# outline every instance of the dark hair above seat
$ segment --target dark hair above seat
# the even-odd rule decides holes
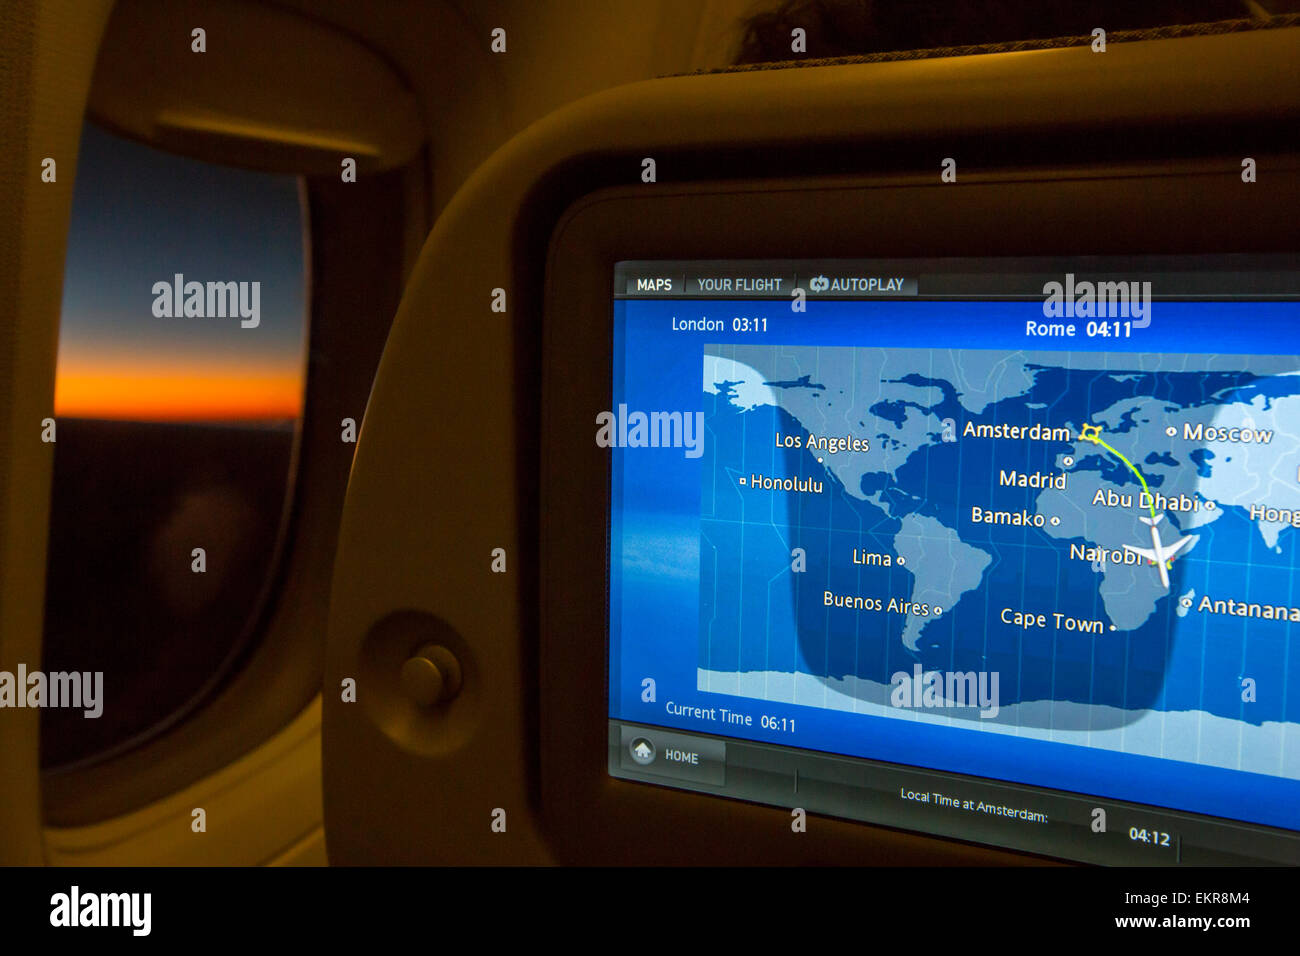
[[[885,52],[999,43],[1020,40],[1086,35],[1099,26],[1108,32],[1251,17],[1261,12],[1259,5],[1237,0],[1154,0],[1134,3],[1129,0],[1091,0],[1049,5],[1037,0],[977,0],[955,3],[945,0],[782,0],[778,3],[745,19],[736,64],[749,64],[792,60],[792,31],[797,27],[806,30],[806,55],[817,59]]]

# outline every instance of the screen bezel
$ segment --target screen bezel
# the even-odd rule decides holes
[[[560,860],[645,862],[994,864],[1039,859],[1018,851],[816,815],[793,841],[788,809],[616,779],[607,765],[610,455],[594,443],[596,414],[612,404],[613,265],[621,260],[884,258],[1171,255],[1298,252],[1296,227],[1285,212],[1300,200],[1300,162],[1290,155],[1266,160],[1277,177],[1266,190],[1242,184],[1238,158],[1108,166],[990,171],[947,185],[935,176],[848,177],[619,188],[594,193],[570,207],[553,234],[548,264],[543,334],[541,468],[540,749],[542,808],[545,829]],[[1099,796],[1101,805],[1138,806]]]

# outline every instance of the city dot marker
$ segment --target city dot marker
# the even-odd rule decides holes
[[[1177,434],[1177,430],[1175,426],[1170,426],[1165,429],[1167,437],[1175,437]]]

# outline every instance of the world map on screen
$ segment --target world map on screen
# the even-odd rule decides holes
[[[705,345],[702,378],[706,431],[701,497],[699,690],[905,719],[928,720],[1300,778],[1300,701],[1285,694],[1290,670],[1300,658],[1300,588],[1295,580],[1300,504],[1300,357],[836,347],[765,345]],[[953,701],[953,674],[971,678],[969,699]]]

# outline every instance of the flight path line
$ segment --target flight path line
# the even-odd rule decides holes
[[[1090,441],[1104,447],[1118,457],[1136,476],[1148,498],[1148,505],[1152,519],[1156,517],[1154,506],[1154,498],[1151,494],[1145,478],[1141,473],[1122,453],[1115,449],[1098,436],[1081,435],[1081,440]]]

